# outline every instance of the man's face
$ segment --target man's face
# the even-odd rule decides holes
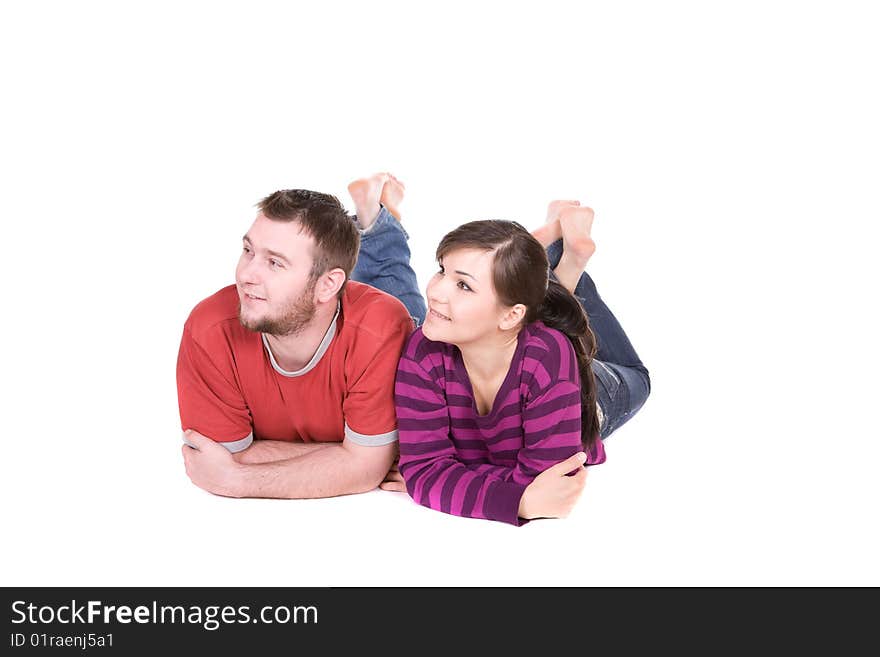
[[[311,237],[302,233],[298,222],[273,221],[260,212],[244,237],[242,253],[236,269],[236,283],[240,304],[240,322],[247,329],[281,336],[299,333],[315,315],[315,281],[309,280],[313,262],[312,251],[314,243]]]

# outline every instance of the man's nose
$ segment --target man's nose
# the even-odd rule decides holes
[[[239,278],[242,283],[256,284],[260,284],[260,273],[256,258],[251,258],[251,259],[241,264],[239,268]]]

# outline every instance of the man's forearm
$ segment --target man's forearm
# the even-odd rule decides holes
[[[237,462],[243,464],[259,464],[292,459],[309,454],[316,450],[331,447],[332,443],[312,442],[308,443],[270,440],[255,440],[248,448],[233,455]]]
[[[238,476],[238,496],[293,499],[330,497],[365,492],[373,489],[382,481],[393,458],[393,451],[386,462],[366,464],[363,459],[352,453],[342,445],[332,444],[286,460],[263,463],[241,464]],[[368,449],[384,449],[382,446]]]

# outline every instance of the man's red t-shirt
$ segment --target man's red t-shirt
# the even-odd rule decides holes
[[[370,286],[348,281],[337,314],[313,359],[298,372],[286,372],[278,366],[262,334],[244,328],[238,320],[239,300],[235,285],[226,287],[197,305],[185,324],[177,364],[178,397],[182,428],[195,430],[237,452],[249,446],[253,439],[314,442],[340,442],[345,438],[363,445],[382,445],[398,440],[393,392],[397,364],[404,343],[414,326],[402,302]]]

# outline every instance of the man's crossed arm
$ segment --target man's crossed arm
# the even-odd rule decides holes
[[[194,448],[184,443],[182,450],[187,474],[195,485],[214,494],[232,497],[255,497],[297,499],[330,497],[365,492],[377,487],[385,479],[397,454],[397,442],[379,446],[362,446],[346,438],[342,443],[291,443],[257,440],[248,449],[233,455],[222,445],[195,431],[187,430],[183,436]]]

